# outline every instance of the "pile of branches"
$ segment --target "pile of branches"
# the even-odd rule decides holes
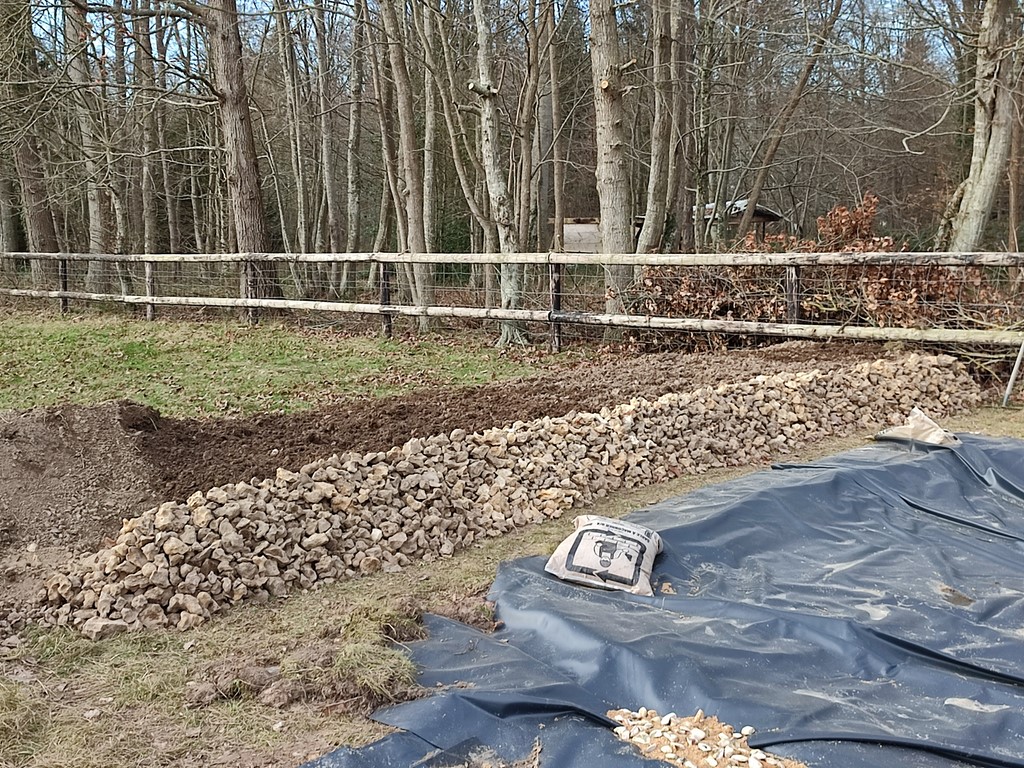
[[[976,328],[1004,327],[1023,318],[1015,298],[1022,279],[1000,268],[917,266],[817,266],[801,268],[801,293],[797,296],[800,322],[910,328],[943,327]],[[786,297],[785,268],[776,266],[742,266],[734,267],[646,267],[633,289],[632,312],[652,315],[783,323],[790,315]],[[767,236],[762,241],[749,234],[742,245],[745,252],[782,253],[846,252],[853,253],[906,251],[906,244],[873,234],[879,199],[869,192],[857,207],[838,206],[817,219],[818,238],[811,240],[783,234]]]

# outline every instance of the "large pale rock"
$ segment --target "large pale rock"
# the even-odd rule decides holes
[[[82,626],[81,631],[88,639],[96,641],[105,639],[124,632],[128,631],[128,623],[121,620],[112,620],[95,616],[85,621]]]
[[[154,526],[157,530],[162,531],[176,529],[180,529],[185,517],[185,512],[181,509],[177,503],[169,502],[160,505],[154,517]]]
[[[172,536],[165,541],[162,547],[162,551],[169,556],[183,555],[189,551],[190,547],[179,538],[175,536]]]
[[[301,545],[303,549],[310,550],[318,547],[322,547],[330,541],[330,537],[325,533],[316,533],[302,540]]]

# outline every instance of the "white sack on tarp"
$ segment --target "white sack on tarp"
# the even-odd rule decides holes
[[[906,422],[902,425],[883,430],[875,435],[875,439],[891,439],[906,440],[939,446],[960,444],[960,440],[952,433],[944,429],[915,406],[908,416]]]
[[[663,549],[662,539],[658,533],[644,526],[599,516],[583,515],[574,519],[575,531],[561,542],[546,564],[546,571],[565,581],[649,596],[653,594],[650,579],[654,559]]]

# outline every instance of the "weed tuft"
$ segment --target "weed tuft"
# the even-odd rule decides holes
[[[398,650],[370,643],[356,642],[342,645],[335,656],[331,671],[339,690],[357,696],[372,707],[407,699],[416,688],[416,670],[410,659]]]

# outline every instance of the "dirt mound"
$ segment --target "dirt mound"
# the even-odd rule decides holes
[[[43,575],[66,564],[72,553],[94,551],[119,530],[122,521],[166,501],[182,502],[192,493],[226,483],[273,476],[279,467],[296,470],[304,464],[348,451],[384,451],[411,438],[462,429],[471,431],[573,411],[594,411],[640,396],[652,398],[670,391],[683,391],[785,371],[827,370],[860,359],[873,359],[885,354],[879,345],[832,343],[790,342],[760,349],[733,350],[725,353],[614,355],[588,364],[552,370],[537,377],[462,389],[433,387],[406,395],[377,399],[356,397],[325,402],[315,411],[289,415],[264,415],[249,419],[169,419],[136,402],[116,401],[89,408],[71,406],[18,413],[0,412],[0,639],[5,626],[19,622],[19,606],[32,601],[41,586]]]
[[[473,431],[575,410],[596,410],[639,396],[653,398],[665,393],[745,380],[760,374],[831,368],[885,355],[878,345],[833,343],[790,342],[766,348],[707,354],[614,355],[605,360],[545,372],[541,376],[464,389],[432,388],[402,396],[379,399],[355,398],[326,401],[312,411],[288,415],[263,415],[248,419],[178,420],[163,417],[147,406],[123,401],[92,407],[70,406],[0,414],[0,638],[5,622],[14,626],[20,619],[15,606],[31,600],[41,586],[41,576],[66,563],[71,553],[98,549],[106,537],[116,535],[122,518],[135,516],[163,501],[183,501],[194,491],[274,475],[279,467],[295,470],[312,461],[349,450],[376,451],[402,444],[411,437],[445,433],[457,428]]]
[[[792,342],[762,349],[713,354],[660,354],[614,358],[528,378],[455,390],[435,387],[407,395],[375,400],[356,398],[327,402],[313,412],[284,415],[262,415],[248,419],[196,420],[158,419],[156,429],[146,435],[139,448],[155,472],[156,491],[166,500],[184,501],[190,493],[224,483],[272,476],[278,467],[293,469],[337,452],[386,450],[413,437],[444,433],[459,428],[472,432],[517,421],[564,414],[572,410],[598,410],[639,396],[653,398],[671,391],[682,391],[787,370],[828,370],[836,364],[876,358],[884,353],[880,346]]]
[[[470,431],[577,410],[595,410],[639,396],[649,397],[786,370],[829,369],[835,363],[874,358],[884,353],[878,346],[792,342],[762,349],[715,354],[618,356],[530,378],[463,389],[433,388],[406,395],[381,399],[352,398],[326,403],[310,412],[239,419],[168,419],[146,406],[121,400],[93,407],[72,406],[0,413],[0,557],[8,550],[23,551],[29,544],[78,551],[96,549],[104,537],[116,533],[122,518],[133,516],[161,501],[184,500],[193,492],[225,483],[272,476],[279,467],[294,469],[311,461],[348,450],[383,450],[416,437],[463,429]]]
[[[144,406],[122,400],[88,408],[75,406],[0,413],[0,549],[19,545],[57,546],[78,550],[96,546],[104,537],[117,530],[122,518],[132,516],[158,500],[154,487],[154,470],[140,453],[140,436],[155,429],[158,413]]]

